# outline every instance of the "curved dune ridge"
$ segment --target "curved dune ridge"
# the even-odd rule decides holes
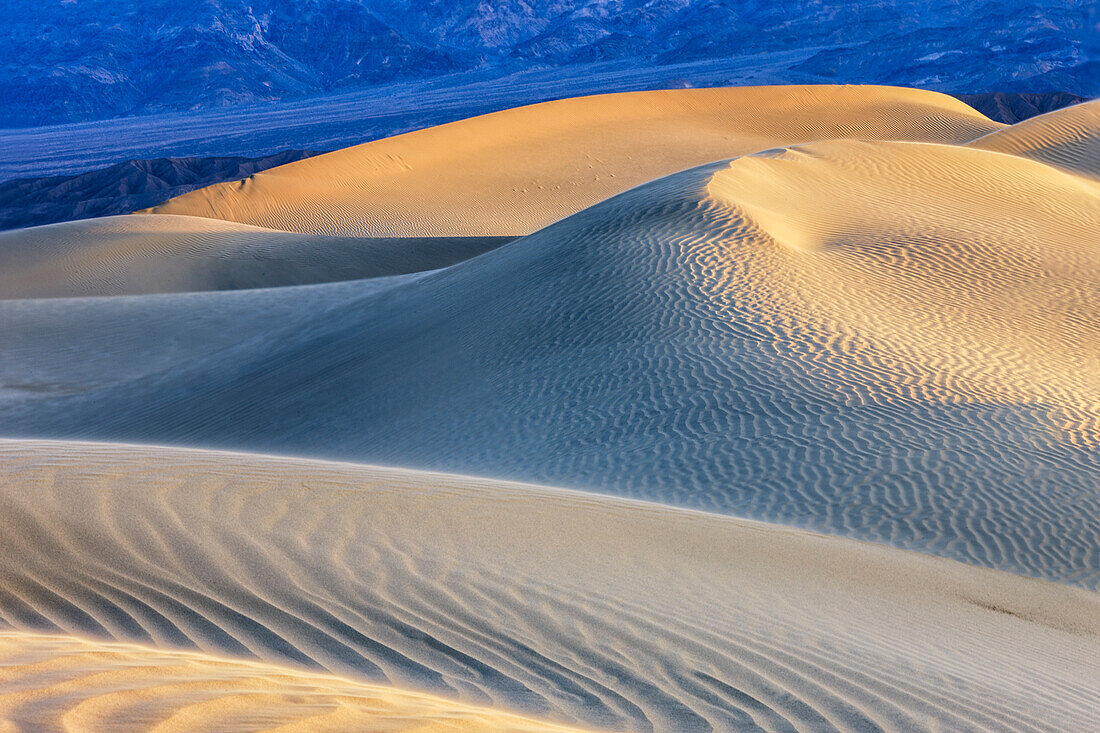
[[[138,294],[274,287],[387,276],[440,268],[479,254],[507,242],[508,238],[483,237],[389,238],[329,237],[276,231],[230,222],[195,217],[130,215],[62,223],[0,233],[0,298],[32,298]]]
[[[816,372],[828,389],[828,374],[837,374],[855,399],[988,404],[1035,404],[1049,406],[1071,441],[1100,447],[1100,328],[1078,320],[1097,314],[1100,261],[1100,187],[1022,159],[1002,159],[956,147],[838,141],[765,152],[736,159],[712,177],[706,189],[713,200],[729,205],[732,222],[770,253],[712,252],[713,261],[699,261],[697,287],[707,290],[732,321],[743,317],[742,292],[771,292],[773,297],[751,309],[761,328],[789,342],[782,347],[825,369]],[[731,282],[728,259],[742,258],[759,283]],[[860,361],[859,384],[849,385],[856,370],[853,355]],[[861,343],[861,333],[876,339],[872,349]]]
[[[272,716],[331,713],[335,694],[346,717],[381,701],[399,715],[438,709],[445,719],[470,704],[507,707],[547,720],[620,730],[995,730],[999,731],[1086,730],[1099,725],[1100,601],[1095,593],[876,546],[728,518],[574,492],[395,469],[152,447],[7,441],[0,445],[6,470],[0,485],[0,625],[21,634],[0,636],[0,678],[35,690],[22,697],[6,683],[0,706],[8,717],[69,715],[76,723],[115,713],[132,721],[169,712],[182,724],[207,714],[234,717],[262,702]],[[32,636],[63,632],[193,652],[181,655]],[[257,678],[262,669],[193,655],[235,656],[281,667],[278,676]],[[416,696],[321,677],[323,673],[425,692]],[[158,685],[137,695],[133,689],[152,677]]]
[[[42,634],[0,633],[0,731],[142,731],[190,733],[197,730],[305,732],[367,730],[377,733],[456,733],[463,731],[534,733],[565,733],[578,730],[432,696],[285,667],[178,651]]]
[[[1035,159],[1077,173],[1100,179],[1100,100],[1093,100],[1034,117],[977,139],[970,144],[971,146]]]
[[[1030,160],[962,147],[914,143],[835,141],[772,151],[697,168],[642,186],[477,258],[432,273],[272,291],[2,304],[0,332],[8,346],[0,370],[0,428],[7,434],[184,443],[336,457],[527,480],[622,494],[837,533],[1092,588],[1100,584],[1100,494],[1096,463],[1098,384],[1097,241],[1100,207],[1097,183]]]
[[[921,90],[866,86],[789,86],[651,91],[566,99],[507,110],[356,146],[262,172],[241,181],[202,188],[148,211],[216,218],[284,230],[321,234],[385,237],[525,235],[629,188],[696,165],[777,146],[836,137],[961,143],[1003,127],[953,97]]]

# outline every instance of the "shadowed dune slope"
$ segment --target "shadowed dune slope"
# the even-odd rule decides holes
[[[971,146],[1035,159],[1074,172],[1100,179],[1100,100],[1094,100],[1047,113],[1021,122],[973,141]]]
[[[1094,588],[1100,581],[1100,498],[1097,463],[1098,329],[1100,194],[1095,183],[1024,158],[936,144],[835,141],[772,151],[693,169],[632,190],[537,233],[441,271],[361,282],[275,290],[0,304],[0,429],[5,435],[100,438],[260,449],[474,473],[613,492],[838,533]]]
[[[524,235],[626,189],[693,166],[780,145],[835,138],[891,139],[961,143],[1002,127],[957,99],[936,93],[910,89],[864,86],[783,86],[651,91],[566,99],[503,111],[361,145],[261,172],[240,182],[211,186],[179,197],[149,211],[225,219],[277,229],[333,235],[382,236]]]
[[[158,733],[191,733],[195,731],[268,731],[312,733],[358,730],[376,733],[454,733],[465,732],[566,733],[577,730],[439,698],[297,669],[198,654],[53,635],[0,632],[0,729],[6,732],[154,731]]]
[[[11,678],[71,676],[74,666],[102,664],[108,669],[64,685],[70,705],[87,698],[93,686],[115,690],[110,700],[92,699],[69,712],[77,723],[97,714],[163,711],[175,688],[194,700],[179,715],[231,714],[272,694],[270,715],[331,711],[333,694],[344,700],[342,715],[353,715],[377,691],[289,670],[261,684],[244,665],[149,652],[82,651],[71,641],[28,641],[26,633],[72,633],[303,668],[482,705],[500,705],[545,719],[620,730],[1052,731],[1092,729],[1100,722],[1100,698],[1092,681],[1100,674],[1100,602],[1094,593],[891,549],[723,517],[560,490],[393,469],[151,447],[7,442],[0,445],[5,466],[0,492],[0,624],[23,635],[0,637],[0,658],[15,653],[43,660],[39,669],[0,671]],[[41,698],[23,703],[22,714],[53,715],[60,701],[42,686]],[[440,709],[439,699],[387,692],[386,705]],[[145,675],[159,678],[138,708],[127,681]],[[209,701],[211,682],[193,678],[217,678],[221,700]]]
[[[66,297],[259,288],[378,277],[440,268],[476,255],[507,242],[508,238],[478,237],[388,238],[329,237],[276,231],[235,223],[194,217],[135,215],[56,224],[0,233],[0,298]]]

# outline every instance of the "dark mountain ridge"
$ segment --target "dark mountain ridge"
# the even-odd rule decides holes
[[[161,203],[170,198],[213,183],[238,180],[260,171],[315,155],[318,151],[289,150],[261,158],[223,157],[162,158],[149,160],[131,160],[105,168],[74,175],[18,179],[0,183],[0,230],[12,229],[73,220],[128,213]]]
[[[958,94],[954,96],[978,110],[991,119],[1007,124],[1014,124],[1025,119],[1086,101],[1086,97],[1063,92],[1041,94],[1013,93],[997,92],[982,94]]]

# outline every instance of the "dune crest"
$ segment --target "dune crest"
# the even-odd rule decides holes
[[[524,235],[636,185],[703,163],[778,146],[838,137],[961,143],[1003,127],[953,97],[921,90],[867,86],[781,86],[649,91],[574,98],[520,107],[364,144],[261,172],[240,182],[211,186],[176,198],[147,211],[217,218],[277,229],[331,235],[378,236],[445,236]]]
[[[698,283],[735,320],[745,314],[723,291],[771,291],[752,313],[787,352],[804,354],[820,377],[835,373],[855,400],[1047,405],[1055,414],[1069,440],[1100,447],[1100,381],[1100,330],[1076,317],[1096,309],[1096,283],[1100,282],[1100,186],[1024,159],[1006,159],[959,146],[851,141],[832,141],[737,158],[713,176],[706,190],[746,220],[746,231],[732,242],[734,248],[714,253],[715,262],[700,261]],[[710,274],[727,268],[729,258],[745,261],[738,269],[752,273],[753,283],[722,281]],[[853,349],[859,349],[859,385],[854,381]]]
[[[1100,697],[1085,682],[1100,673],[1100,602],[1094,593],[876,546],[729,518],[554,489],[392,469],[191,450],[48,442],[0,443],[7,470],[0,485],[0,535],[9,551],[0,555],[0,626],[25,632],[78,634],[307,668],[476,703],[507,706],[542,718],[621,730],[681,731],[694,729],[1083,730],[1100,723]],[[307,684],[304,698],[336,684],[288,674],[274,685]],[[74,664],[48,650],[27,650],[61,673]],[[192,673],[234,678],[239,672],[197,660]],[[174,664],[150,651],[141,664]],[[418,697],[410,706],[438,704]]]
[[[1060,109],[1031,118],[981,137],[968,144],[973,147],[1031,158],[1068,171],[1100,179],[1100,100],[1092,100]]]
[[[124,295],[279,287],[390,276],[440,268],[482,253],[507,242],[508,238],[480,237],[399,238],[331,237],[276,231],[225,221],[183,216],[130,215],[62,223],[0,233],[0,299]]]

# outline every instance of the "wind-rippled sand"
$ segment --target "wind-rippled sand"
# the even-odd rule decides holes
[[[1099,259],[1100,184],[1027,158],[944,144],[838,140],[775,149],[695,168],[640,186],[531,235],[442,270],[331,285],[131,298],[8,301],[0,306],[6,353],[0,368],[0,428],[5,434],[190,444],[337,457],[594,489],[832,532],[1093,588],[1100,582],[1100,497],[1096,456],[1100,397]]]
[[[664,506],[554,489],[392,469],[150,447],[14,442],[3,444],[0,605],[14,677],[54,663],[75,681],[94,678],[102,638],[141,645],[109,659],[150,669],[117,691],[122,718],[147,721],[132,703],[184,649],[199,655],[191,682],[253,679],[225,659],[239,656],[288,677],[273,689],[273,722],[312,721],[338,696],[342,715],[366,715],[382,696],[395,714],[492,721],[507,711],[556,724],[620,730],[1086,730],[1100,726],[1100,630],[1100,197],[1095,146],[1097,101],[1003,128],[942,94],[885,88],[803,87],[617,95],[536,105],[357,147],[181,197],[154,214],[25,230],[0,237],[0,369],[0,435],[233,448],[489,476],[656,501]],[[74,681],[74,698],[53,692],[18,709],[27,726],[103,705],[99,693]],[[165,693],[160,711],[234,709],[232,681],[223,700]]]
[[[146,722],[167,718],[165,730],[190,720],[196,729],[264,711],[275,720],[332,712],[335,696],[348,723],[382,705],[380,730],[392,716],[468,716],[488,729],[540,729],[468,705],[501,707],[552,721],[619,730],[1087,730],[1100,721],[1100,605],[1095,593],[876,546],[722,517],[580,493],[437,474],[236,454],[111,445],[5,442],[0,447],[6,468],[0,491],[0,527],[7,550],[0,558],[0,624],[20,634],[0,634],[0,712],[10,720],[50,720]],[[191,651],[188,655],[41,636],[61,633]],[[234,664],[229,655],[279,667]]]
[[[0,633],[0,731],[144,731],[190,733],[197,730],[302,732],[368,730],[374,733],[456,733],[463,731],[534,733],[580,733],[575,729],[429,695],[370,684],[296,668],[167,649],[37,633]]]
[[[1044,114],[989,134],[971,142],[971,146],[1035,159],[1070,171],[1100,179],[1100,100],[1094,100]]]

